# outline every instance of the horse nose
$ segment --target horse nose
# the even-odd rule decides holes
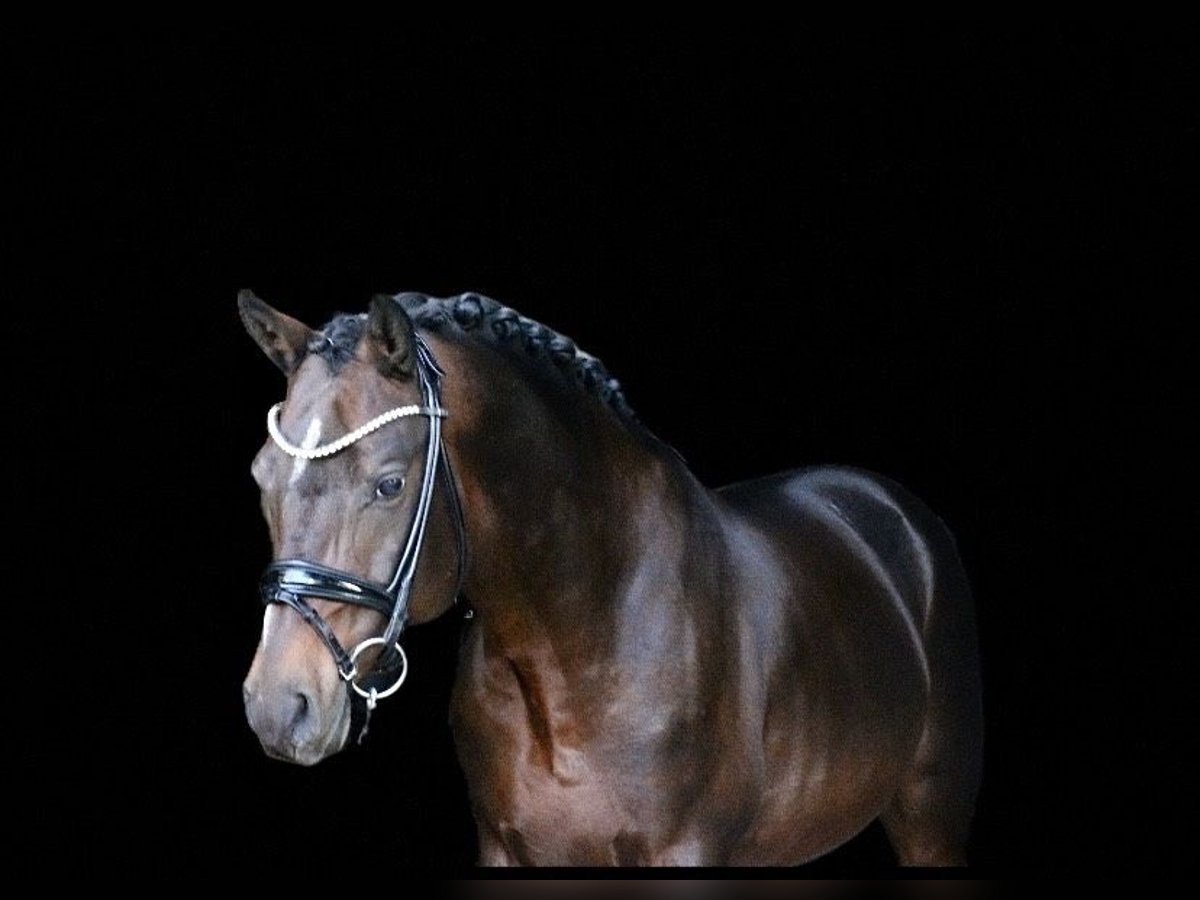
[[[248,722],[267,751],[289,756],[310,737],[313,728],[315,704],[311,695],[307,690],[294,686],[283,686],[276,690],[255,690],[248,685],[243,685],[243,697]]]

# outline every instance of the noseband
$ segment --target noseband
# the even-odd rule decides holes
[[[398,641],[407,621],[410,597],[440,462],[443,481],[450,500],[458,545],[458,571],[455,598],[460,594],[465,570],[465,535],[461,505],[441,433],[441,421],[447,414],[440,404],[440,380],[443,374],[423,340],[414,334],[416,369],[424,405],[395,407],[334,442],[312,449],[294,446],[279,432],[278,417],[282,404],[275,404],[268,413],[267,426],[271,438],[287,455],[308,461],[332,456],[392,421],[417,414],[429,418],[429,431],[420,492],[405,544],[392,579],[386,586],[325,565],[298,558],[277,560],[268,565],[260,581],[263,604],[282,603],[294,609],[319,635],[334,657],[340,676],[355,693],[366,699],[369,713],[379,700],[396,692],[407,676],[408,662]],[[340,643],[329,625],[305,598],[316,598],[372,608],[388,618],[383,635],[366,639],[348,652]],[[384,649],[371,672],[360,679],[356,659],[368,648],[382,645]]]

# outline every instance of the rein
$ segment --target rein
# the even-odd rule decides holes
[[[319,448],[307,449],[291,444],[279,431],[278,418],[282,403],[274,405],[267,414],[267,430],[278,447],[293,458],[312,460],[330,457],[384,426],[405,417],[420,415],[429,418],[429,431],[420,492],[406,540],[391,581],[385,585],[322,564],[298,558],[277,560],[268,565],[260,581],[263,604],[280,603],[293,608],[318,634],[333,656],[340,676],[353,692],[366,700],[367,717],[359,736],[360,743],[366,734],[370,716],[378,701],[395,693],[406,679],[409,663],[398,640],[407,622],[409,604],[440,462],[442,479],[450,501],[457,539],[457,578],[454,596],[457,602],[465,576],[466,558],[465,528],[460,498],[441,433],[441,422],[448,414],[440,405],[440,381],[444,374],[419,334],[414,336],[417,373],[424,405],[406,405],[389,410],[344,436]],[[306,598],[316,598],[372,608],[388,619],[383,635],[366,639],[347,652],[330,627]],[[355,661],[368,647],[384,646],[372,670],[361,678]]]

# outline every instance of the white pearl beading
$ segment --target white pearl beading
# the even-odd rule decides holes
[[[331,456],[350,446],[364,437],[391,422],[404,417],[418,415],[445,417],[446,413],[444,409],[409,405],[394,408],[378,416],[353,431],[330,443],[310,449],[297,446],[291,443],[282,435],[278,425],[278,414],[284,403],[276,403],[269,411],[267,417],[267,429],[274,442],[288,455],[298,459],[313,460]]]

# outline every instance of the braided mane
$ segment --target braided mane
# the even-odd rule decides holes
[[[471,292],[448,298],[437,298],[417,293],[401,293],[395,297],[415,324],[435,331],[452,324],[499,345],[521,350],[530,357],[570,375],[582,389],[609,406],[627,421],[635,422],[636,418],[625,398],[618,381],[610,375],[599,359],[579,349],[571,339],[483,295]]]
[[[454,325],[496,345],[522,351],[531,358],[572,376],[579,387],[613,409],[627,422],[636,425],[637,419],[625,398],[618,381],[610,375],[599,359],[579,349],[572,340],[500,303],[477,293],[467,293],[447,298],[437,298],[418,293],[402,293],[394,297],[415,325],[436,331]],[[308,353],[323,357],[335,373],[351,360],[364,330],[366,315],[338,314],[314,335],[307,347]]]

